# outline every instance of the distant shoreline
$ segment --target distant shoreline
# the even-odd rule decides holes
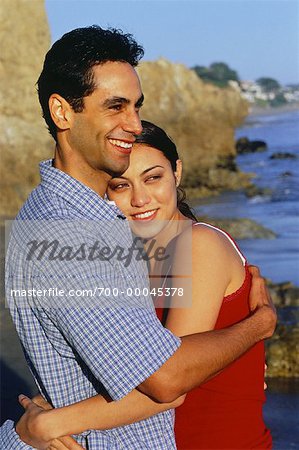
[[[276,107],[269,107],[271,106],[264,107],[260,107],[253,105],[250,106],[249,111],[247,118],[251,117],[269,115],[273,115],[290,112],[294,111],[299,110],[299,102],[295,102],[297,103],[290,103]]]

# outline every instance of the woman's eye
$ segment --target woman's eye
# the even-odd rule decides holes
[[[150,181],[149,182],[157,180],[161,178],[163,178],[159,175],[154,175],[152,176],[147,178],[146,181],[146,182]]]
[[[110,186],[111,189],[115,191],[116,190],[120,190],[125,188],[128,187],[128,184],[124,183],[120,184],[114,186]]]

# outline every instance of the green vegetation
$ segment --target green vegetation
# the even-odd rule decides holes
[[[266,77],[262,77],[258,79],[257,78],[256,82],[262,89],[264,93],[268,94],[271,93],[275,94],[274,98],[270,99],[272,100],[267,100],[267,103],[272,107],[277,107],[287,103],[287,101],[284,95],[281,91],[281,87],[278,81],[272,78]]]
[[[220,62],[214,62],[209,67],[199,66],[198,65],[192,68],[202,80],[216,85],[220,87],[226,87],[229,80],[233,80],[239,82],[239,78],[237,72],[229,67],[226,63]]]
[[[257,78],[256,83],[262,88],[264,92],[268,93],[269,92],[277,91],[280,89],[280,85],[275,79],[266,77],[262,77],[258,79]]]
[[[268,106],[269,102],[268,100],[261,99],[256,97],[254,102],[256,106],[263,108]]]

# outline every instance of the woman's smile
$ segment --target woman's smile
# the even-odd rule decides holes
[[[136,214],[131,214],[131,216],[132,220],[143,221],[149,221],[155,219],[157,215],[158,211],[158,209],[151,209],[153,210],[149,210],[142,212],[140,212]]]

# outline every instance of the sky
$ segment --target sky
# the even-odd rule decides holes
[[[299,83],[299,0],[109,0],[45,0],[46,8],[53,42],[66,32],[74,28],[96,24],[105,28],[109,26],[119,28],[126,32],[132,33],[138,42],[144,46],[145,52],[144,60],[154,60],[163,57],[173,62],[182,63],[189,67],[197,65],[208,66],[214,62],[224,62],[237,72],[241,80],[254,80],[264,76],[274,78],[282,84]]]

